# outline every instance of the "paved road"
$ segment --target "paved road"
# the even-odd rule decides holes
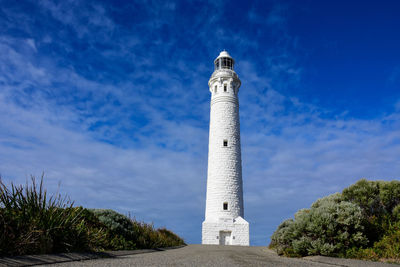
[[[182,248],[158,252],[132,255],[108,259],[100,259],[75,262],[61,263],[48,266],[58,266],[62,267],[71,266],[291,266],[295,267],[300,266],[331,266],[358,266],[362,267],[377,266],[397,266],[389,264],[369,262],[354,260],[341,259],[322,257],[309,257],[306,259],[299,259],[280,257],[270,250],[265,247],[249,247],[227,246],[199,245],[190,245]]]

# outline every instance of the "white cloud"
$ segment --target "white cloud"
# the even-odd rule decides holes
[[[30,38],[29,38],[25,40],[27,41],[26,42],[33,50],[33,51],[37,52],[37,50],[36,45],[34,40]]]

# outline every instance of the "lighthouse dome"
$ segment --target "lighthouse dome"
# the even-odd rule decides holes
[[[222,58],[223,57],[227,57],[233,59],[226,50],[222,50],[224,51],[221,51],[219,55],[216,59]]]
[[[224,51],[221,51],[219,55],[214,61],[215,66],[215,70],[224,69],[229,69],[233,70],[234,60],[229,54],[227,51],[223,50]]]

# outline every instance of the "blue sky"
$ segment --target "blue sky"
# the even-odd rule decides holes
[[[296,210],[307,207],[318,198],[339,191],[361,178],[390,180],[399,178],[400,132],[400,5],[398,1],[65,1],[0,1],[0,174],[6,182],[24,183],[31,174],[37,176],[45,172],[45,183],[50,191],[69,195],[79,205],[94,208],[111,208],[160,227],[164,226],[178,233],[189,243],[201,243],[201,223],[204,218],[208,139],[209,101],[208,80],[213,70],[213,59],[225,48],[236,60],[235,69],[242,81],[239,97],[240,106],[245,212],[245,217],[250,223],[251,245],[266,245],[271,235],[282,220],[292,217]]]

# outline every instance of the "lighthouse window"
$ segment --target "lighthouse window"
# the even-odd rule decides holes
[[[228,210],[228,204],[229,203],[225,202],[223,204],[223,210]]]
[[[223,140],[223,146],[226,147],[228,146],[228,140]]]
[[[215,93],[217,93],[217,84],[215,87]]]
[[[229,58],[221,58],[221,68],[226,69],[233,69],[233,61]]]
[[[227,85],[225,83],[224,88],[224,92],[227,92]]]

